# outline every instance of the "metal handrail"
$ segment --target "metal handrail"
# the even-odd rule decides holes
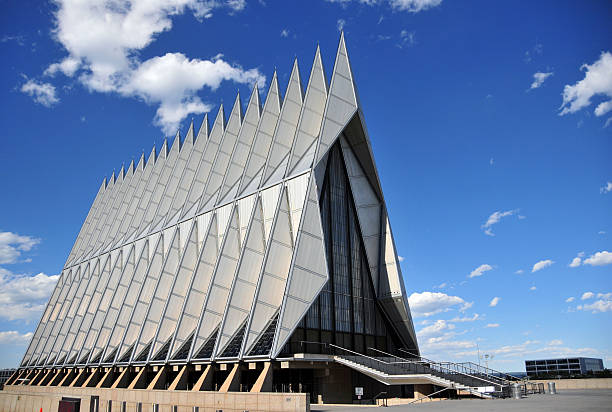
[[[488,383],[495,388],[499,386],[501,390],[505,385],[463,372],[458,368],[452,369],[439,362],[434,361],[417,355],[417,360],[411,360],[394,355],[375,348],[367,348],[398,360],[401,362],[389,362],[329,343],[300,341],[301,344],[308,343],[321,345],[323,347],[335,349],[345,352],[365,361],[366,362],[359,362],[362,366],[373,367],[376,365],[386,365],[399,367],[405,370],[408,365],[414,366],[406,370],[411,373],[421,373],[433,375],[439,378],[446,379],[444,375],[450,374],[453,375],[461,375],[469,379]],[[474,391],[471,388],[475,386],[457,379],[450,379],[451,382],[464,386],[470,392]],[[330,350],[330,355],[339,356],[334,353]],[[450,361],[448,364],[459,366]],[[386,373],[384,367],[381,371]],[[442,373],[442,376],[437,375]],[[350,361],[352,359],[345,359]],[[496,392],[502,392],[502,390]],[[409,353],[411,352],[403,351]]]
[[[491,375],[485,372],[484,374],[493,379],[501,381],[500,383],[491,382],[487,380],[480,377],[467,374],[466,375],[470,376],[476,379],[482,380],[489,383],[500,386],[507,386],[511,384],[511,382],[504,378],[495,376],[496,375]],[[430,359],[423,357],[419,355],[416,355],[400,347],[399,350],[406,353],[434,364],[442,365],[442,363],[434,361]],[[455,366],[457,368],[463,368],[468,369],[473,372],[482,373],[477,369],[472,368],[458,363],[448,361],[443,363]],[[462,372],[456,371],[460,374]]]
[[[503,376],[509,377],[512,379],[508,379],[506,378],[504,379],[510,382],[518,382],[522,381],[522,379],[518,377],[511,375],[507,373],[501,372],[485,366],[480,365],[470,361],[466,361],[468,362],[463,362],[459,364],[467,364],[472,365],[477,367],[477,369],[482,369],[493,372],[493,373],[484,372],[492,376],[497,376],[494,374],[498,374],[500,378]]]
[[[450,372],[463,375],[473,379],[479,380],[493,385],[494,386],[505,386],[499,383],[492,382],[481,377],[476,376],[468,374],[456,369],[452,369],[443,365],[443,363],[438,362],[419,356],[417,358],[423,359],[426,363],[435,365],[442,369],[445,369]],[[395,357],[399,359],[403,359],[407,363],[417,363],[417,362],[402,358],[395,355],[390,354],[378,349],[372,348],[367,348],[375,351],[385,354],[385,355]],[[445,362],[449,364],[457,365],[452,362]],[[404,351],[408,353],[410,352]]]
[[[374,402],[374,404],[376,404],[376,400],[380,398],[381,399],[383,400],[383,405],[380,405],[386,407],[388,406],[387,397],[382,398],[382,395],[387,395],[387,392],[384,391],[377,394],[377,395],[372,398],[372,399]]]
[[[448,390],[448,388],[444,388],[440,390],[439,390],[428,395],[426,395],[420,398],[408,403],[409,404],[410,404],[422,401],[423,400],[426,398],[431,398],[432,396],[442,392]]]

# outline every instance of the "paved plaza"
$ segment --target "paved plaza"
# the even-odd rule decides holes
[[[469,412],[486,411],[504,412],[509,411],[528,411],[532,412],[549,411],[559,412],[594,411],[612,411],[612,390],[600,390],[567,390],[554,395],[543,394],[539,395],[532,395],[519,400],[512,399],[490,400],[473,399],[453,400],[407,405],[392,406],[384,409],[391,411],[405,411],[414,410],[430,412],[437,411]],[[331,411],[336,412],[362,410],[369,410],[370,408],[354,406],[341,406],[311,405],[311,411]]]

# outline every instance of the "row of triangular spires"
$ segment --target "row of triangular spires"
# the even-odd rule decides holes
[[[325,153],[359,109],[344,40],[341,36],[329,92],[318,47],[306,92],[302,93],[296,60],[282,106],[275,72],[262,111],[256,86],[243,117],[238,95],[226,125],[222,105],[210,132],[206,116],[196,138],[192,124],[182,145],[178,134],[169,151],[166,141],[157,155],[153,149],[147,163],[142,155],[138,163],[102,184],[70,254],[61,277],[23,360],[29,366],[171,359],[181,352],[190,357],[249,356],[265,334],[272,334],[266,357],[277,354],[328,278],[319,212],[315,164],[325,164]],[[382,196],[367,137],[353,152],[345,140],[342,146],[350,164],[351,183],[367,194],[356,200],[358,213],[384,213]],[[373,228],[359,215],[370,267],[378,273],[381,243],[388,244],[383,266],[396,271],[386,283],[386,294],[406,297],[388,222]]]

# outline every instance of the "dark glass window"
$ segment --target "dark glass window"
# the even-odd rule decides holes
[[[263,334],[259,339],[250,352],[249,355],[265,355],[269,353],[272,345],[278,319],[278,312],[270,322],[268,326]]]
[[[244,322],[242,326],[231,340],[221,355],[221,357],[236,357],[239,353],[241,348],[246,326],[246,322]]]
[[[324,286],[319,296],[309,309],[301,325],[307,329],[294,332],[289,344],[284,348],[286,353],[294,352],[300,348],[300,340],[334,343],[349,349],[363,351],[372,346],[385,350],[390,342],[400,342],[393,330],[387,326],[387,321],[377,303],[364,247],[362,243],[358,218],[355,209],[350,185],[339,144],[336,144],[330,151],[320,199],[321,215],[330,279]],[[308,351],[315,351],[324,346],[308,345]]]

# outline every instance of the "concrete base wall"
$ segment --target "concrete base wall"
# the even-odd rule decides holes
[[[292,393],[204,392],[160,390],[95,388],[41,387],[5,386],[5,390],[0,392],[0,412],[24,412],[39,411],[41,407],[44,412],[54,412],[58,410],[59,401],[64,397],[81,399],[80,411],[85,412],[90,411],[90,401],[92,396],[99,396],[99,412],[107,411],[108,400],[112,401],[112,411],[121,411],[121,403],[125,400],[128,412],[136,412],[138,402],[142,403],[142,412],[151,410],[152,404],[159,404],[159,412],[168,412],[172,410],[172,406],[178,406],[178,412],[192,412],[194,406],[198,406],[201,412],[213,412],[219,410],[226,412],[241,412],[247,410],[251,412],[262,411],[310,411],[310,404],[305,393]]]
[[[588,389],[612,389],[612,378],[591,378],[589,379],[560,379],[534,380],[530,380],[530,382],[537,383],[544,383],[545,389],[548,392],[547,382],[555,382],[556,390]]]

